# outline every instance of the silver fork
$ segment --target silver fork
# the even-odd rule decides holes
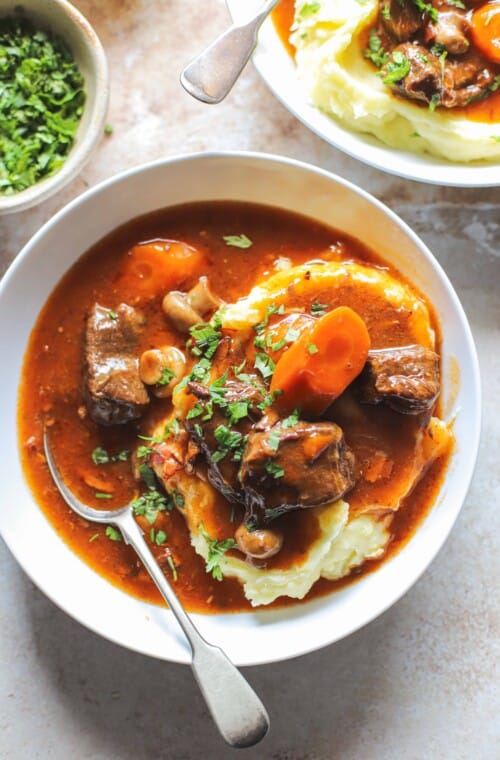
[[[255,745],[265,736],[269,727],[269,717],[261,701],[249,684],[220,648],[210,644],[203,638],[184,609],[167,579],[161,570],[143,537],[142,531],[133,516],[133,511],[130,504],[116,510],[97,510],[81,502],[66,485],[57,467],[50,447],[48,433],[44,431],[44,445],[48,466],[53,479],[61,494],[71,509],[86,520],[113,525],[120,531],[125,542],[133,547],[158,588],[183,631],[190,645],[192,670],[212,717],[225,741],[231,746],[241,748]]]

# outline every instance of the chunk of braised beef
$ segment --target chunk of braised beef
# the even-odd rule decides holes
[[[242,459],[239,477],[244,490],[246,514],[244,519],[257,525],[264,524],[284,513],[295,509],[313,507],[328,503],[342,496],[354,486],[354,456],[346,444],[341,428],[331,422],[311,422],[299,421],[289,427],[279,423],[256,430],[249,435],[247,445]]]
[[[382,69],[382,73],[384,80],[390,73],[391,62],[395,54],[400,54],[409,65],[408,73],[399,80],[392,82],[388,86],[395,91],[408,98],[423,101],[429,103],[438,96],[441,100],[442,84],[442,66],[438,57],[429,52],[424,46],[412,43],[404,43],[395,47],[392,52],[392,56]]]
[[[441,100],[442,105],[448,108],[462,107],[489,94],[495,79],[495,69],[483,57],[471,51],[457,59],[446,59],[444,66],[444,76]]]
[[[138,418],[143,414],[149,403],[149,398],[146,389],[139,376],[139,363],[137,353],[137,345],[138,337],[144,321],[142,314],[126,304],[121,304],[113,311],[96,303],[88,314],[85,333],[84,359],[85,363],[84,392],[86,406],[92,421],[107,426],[127,423]]]
[[[414,43],[402,43],[393,50],[391,57],[382,69],[384,80],[390,72],[390,66],[395,53],[399,53],[409,65],[408,73],[399,80],[387,85],[394,91],[408,98],[447,108],[461,107],[490,93],[490,88],[494,82],[495,76],[493,68],[479,55],[473,52],[469,52],[457,58],[441,59],[422,45]]]
[[[380,17],[383,26],[390,36],[400,43],[409,40],[423,25],[423,15],[412,0],[382,0],[380,6],[381,10]]]
[[[197,399],[197,403],[185,422],[186,428],[194,438],[201,450],[207,463],[209,480],[230,502],[243,503],[244,499],[238,475],[242,453],[248,435],[256,422],[262,418],[264,411],[259,406],[264,400],[266,392],[264,387],[255,380],[255,384],[247,383],[236,380],[227,380],[220,388],[208,387],[193,381],[189,382],[187,388]],[[238,416],[238,404],[240,414],[246,414],[235,421]]]
[[[426,29],[426,41],[436,45],[442,46],[447,52],[453,55],[461,55],[467,52],[470,46],[468,35],[470,28],[470,23],[467,18],[465,11],[455,10],[448,11],[439,11],[437,15],[437,19],[435,23],[429,25]]]
[[[369,351],[367,362],[358,382],[359,395],[362,403],[375,404],[384,403],[396,411],[406,414],[416,414],[432,410],[440,391],[439,357],[434,351],[419,345],[409,345],[401,347],[373,350]]]

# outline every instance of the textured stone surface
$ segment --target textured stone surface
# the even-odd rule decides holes
[[[317,164],[353,180],[391,206],[423,237],[446,269],[469,316],[479,352],[484,388],[484,426],[478,467],[461,516],[441,553],[414,588],[394,607],[370,625],[340,643],[297,660],[245,671],[269,708],[273,731],[259,748],[245,751],[245,757],[267,760],[489,760],[500,756],[498,720],[498,587],[499,441],[500,189],[464,190],[434,187],[391,177],[357,163],[312,135],[275,100],[250,66],[227,101],[214,108],[193,101],[177,84],[182,66],[226,25],[227,14],[222,0],[202,4],[193,0],[106,0],[100,3],[82,0],[75,3],[94,24],[108,52],[112,78],[112,93],[109,120],[115,132],[103,141],[80,177],[69,187],[36,209],[0,219],[0,274],[43,222],[83,189],[125,168],[157,157],[208,149],[239,149],[281,153]],[[67,760],[68,756],[84,760],[209,760],[234,756],[218,739],[188,668],[154,661],[124,650],[95,636],[54,607],[29,581],[0,542],[0,620],[0,760]]]

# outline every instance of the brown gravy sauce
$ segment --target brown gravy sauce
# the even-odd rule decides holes
[[[97,507],[120,507],[139,493],[128,460],[98,467],[91,462],[91,452],[100,445],[112,454],[136,447],[141,427],[100,428],[77,412],[82,406],[82,337],[87,312],[95,301],[113,310],[120,302],[138,305],[148,319],[140,350],[166,342],[183,347],[186,339],[171,328],[160,307],[166,284],[160,280],[153,292],[138,292],[136,283],[123,275],[131,248],[139,242],[157,239],[184,241],[203,252],[196,267],[174,284],[178,288],[190,288],[202,273],[208,275],[213,290],[230,302],[247,293],[255,283],[273,272],[272,263],[279,256],[287,256],[295,265],[313,259],[341,258],[387,267],[398,279],[404,279],[358,241],[311,220],[281,210],[231,201],[182,205],[133,220],[99,242],[73,265],[57,286],[44,306],[31,335],[25,358],[18,407],[19,440],[24,471],[35,498],[58,534],[86,563],[112,583],[139,598],[155,602],[161,601],[154,585],[131,549],[106,537],[104,527],[85,522],[68,508],[51,480],[43,454],[42,435],[44,423],[50,426],[55,456],[66,482],[82,499]],[[177,510],[160,513],[154,527],[167,533],[167,544],[152,549],[167,574],[169,552],[178,569],[175,587],[182,601],[190,610],[208,612],[249,610],[238,581],[227,579],[220,583],[206,573],[204,561],[193,551],[184,519]],[[399,550],[411,537],[435,500],[447,466],[446,456],[434,464],[399,512],[392,528],[393,536],[386,557]],[[393,417],[396,413],[376,407],[368,409],[370,431],[395,459],[395,468],[407,458],[409,449],[405,442],[412,437],[414,421]],[[285,550],[273,560],[276,567],[300,563],[318,530],[309,510],[302,510],[278,519],[285,534]],[[306,598],[318,597],[348,584],[379,566],[380,562],[368,562],[354,574],[338,582],[319,581]],[[354,507],[367,496],[382,503],[388,485],[360,482],[346,498]],[[216,516],[221,536],[232,536],[236,527],[231,521],[231,506],[218,494]],[[222,236],[246,233],[254,243],[248,250],[227,247]],[[346,421],[345,436],[359,457],[364,455],[358,438],[363,432]],[[158,401],[148,420],[163,417],[169,409],[169,401]],[[270,606],[284,606],[298,602],[283,597]],[[113,494],[105,503],[95,498],[96,491]]]

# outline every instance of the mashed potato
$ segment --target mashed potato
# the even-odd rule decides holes
[[[242,558],[226,554],[221,559],[220,568],[224,576],[238,579],[243,585],[245,594],[253,606],[265,605],[284,595],[298,599],[303,598],[320,577],[332,580],[342,578],[367,560],[381,557],[390,539],[390,525],[394,513],[420,476],[423,468],[444,451],[450,440],[449,428],[438,418],[432,418],[417,438],[413,460],[395,483],[390,503],[366,505],[352,513],[348,502],[341,499],[328,505],[308,510],[318,524],[318,536],[309,547],[302,562],[285,569],[268,569],[256,566]],[[336,289],[342,288],[342,293],[364,290],[368,300],[375,305],[374,320],[378,319],[377,298],[391,304],[395,315],[406,315],[408,328],[415,341],[430,348],[434,347],[435,339],[426,305],[405,285],[394,279],[387,271],[351,262],[329,262],[324,264],[307,264],[280,271],[252,289],[246,297],[226,306],[220,312],[223,328],[238,331],[242,336],[254,334],[251,327],[260,321],[271,303],[288,305],[292,293],[300,298],[328,291],[334,300]],[[186,519],[195,551],[206,560],[210,554],[206,536],[218,538],[214,504],[216,493],[209,482],[182,469],[164,483],[168,490],[174,488],[183,495],[182,512]],[[174,415],[183,418],[189,406],[189,394],[181,390],[174,394]],[[164,419],[153,434],[161,436],[165,423]]]
[[[500,124],[474,122],[452,109],[438,109],[434,112],[402,98],[395,97],[382,82],[375,69],[362,55],[363,40],[362,33],[373,25],[378,13],[379,0],[321,0],[317,12],[299,13],[305,3],[299,0],[296,4],[297,12],[291,40],[297,49],[296,60],[299,77],[312,104],[326,113],[337,118],[342,124],[354,130],[371,134],[392,147],[418,152],[426,152],[455,161],[467,162],[484,159],[490,160],[500,158]]]

